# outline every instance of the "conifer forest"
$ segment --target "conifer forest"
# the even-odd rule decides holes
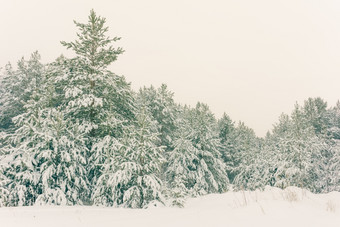
[[[39,52],[34,52],[29,59],[21,58],[16,65],[9,64],[2,68],[0,76],[0,206],[29,206],[37,204],[62,205],[93,205],[132,208],[145,208],[153,204],[163,204],[182,208],[187,198],[230,191],[263,189],[267,185],[284,189],[292,185],[316,193],[340,191],[340,102],[331,107],[320,97],[310,98],[301,104],[296,104],[291,114],[281,114],[271,131],[263,138],[257,137],[254,131],[241,122],[234,122],[226,113],[218,120],[207,105],[199,102],[194,106],[181,105],[174,101],[174,94],[164,84],[158,88],[151,86],[134,91],[124,77],[111,72],[108,68],[125,50],[119,46],[119,37],[110,38],[107,34],[108,28],[103,17],[99,16],[92,9],[86,23],[75,22],[77,37],[76,41],[62,41],[61,45],[74,52],[74,58],[59,57],[53,62],[43,65]]]

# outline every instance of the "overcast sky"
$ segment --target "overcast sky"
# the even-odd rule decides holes
[[[166,84],[175,94],[175,101],[194,106],[198,100],[208,104],[218,118],[225,112],[235,121],[243,121],[261,137],[272,127],[282,112],[290,113],[296,101],[301,104],[306,98],[319,96],[328,102],[329,106],[334,106],[340,95],[340,0],[209,0],[204,1],[194,0],[105,0],[86,1],[82,0],[0,0],[0,65],[4,66],[8,62],[16,63],[22,56],[28,57],[33,51],[38,50],[42,56],[43,62],[51,62],[61,54],[72,56],[60,44],[60,40],[71,41],[75,39],[76,28],[72,21],[86,22],[89,12],[92,8],[100,15],[106,18],[110,37],[119,36],[123,38],[116,44],[127,50],[111,67],[112,71],[126,77],[134,89],[144,86]]]

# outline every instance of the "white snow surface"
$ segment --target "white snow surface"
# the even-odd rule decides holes
[[[197,198],[189,199],[184,208],[154,207],[139,210],[134,209],[76,206],[72,207],[58,206],[9,207],[4,207],[0,208],[0,227],[27,227],[31,226],[38,227],[42,226],[57,227],[79,227],[134,226],[141,226],[156,227],[170,226],[174,227],[183,226],[202,226],[206,227],[225,226],[259,226],[263,227],[268,226],[282,226],[286,227],[297,226],[316,226],[320,227],[333,226],[340,226],[340,192],[333,192],[326,194],[313,194],[306,190],[290,187],[284,190],[267,186],[264,191],[240,192],[229,192],[222,194],[213,194]]]

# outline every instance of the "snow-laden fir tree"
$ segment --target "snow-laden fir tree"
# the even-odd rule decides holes
[[[152,202],[164,202],[162,192],[163,188],[163,184],[160,178],[161,165],[164,161],[163,155],[164,149],[160,146],[156,121],[153,120],[145,105],[141,104],[137,109],[135,125],[126,128],[125,135],[120,142],[116,141],[111,146],[115,149],[108,150],[108,156],[103,165],[103,173],[99,178],[94,191],[93,199],[95,204],[102,204],[108,206],[115,206],[133,208],[144,208]]]

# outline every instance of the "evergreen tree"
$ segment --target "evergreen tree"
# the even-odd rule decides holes
[[[8,191],[6,204],[10,206],[25,205],[34,205],[37,195],[40,175],[36,170],[38,164],[35,158],[40,149],[43,149],[44,143],[43,139],[44,133],[42,129],[42,113],[45,106],[44,90],[42,85],[46,82],[45,69],[39,61],[40,57],[38,53],[34,53],[27,65],[23,58],[18,65],[19,70],[11,75],[20,75],[24,70],[27,87],[24,92],[18,97],[22,103],[22,113],[12,118],[12,122],[16,125],[12,127],[17,129],[13,132],[6,136],[6,145],[1,148],[1,152],[3,156],[1,160],[2,171],[5,176],[7,184],[3,187]],[[18,77],[13,78],[8,78],[8,80],[14,80]],[[23,97],[27,95],[28,97]]]
[[[187,118],[179,117],[176,122],[176,130],[174,133],[174,138],[171,147],[175,147],[167,153],[165,173],[166,182],[168,183],[168,195],[170,198],[170,202],[172,206],[176,206],[183,207],[186,197],[196,194],[193,190],[194,186],[197,181],[197,175],[195,162],[197,162],[198,158],[198,151],[193,145],[191,138],[193,137],[191,128]],[[184,109],[183,108],[182,113],[183,116]]]
[[[323,159],[317,160],[318,168],[318,182],[317,180],[318,185],[321,189],[320,192],[339,191],[340,189],[340,129],[340,103],[337,102],[336,106],[332,108],[328,109],[325,118],[326,123],[327,121],[327,126],[325,134],[326,139],[327,149],[324,148],[322,158]]]
[[[60,42],[65,46],[71,49],[77,54],[76,58],[64,62],[65,73],[60,80],[66,80],[68,83],[64,89],[67,106],[66,113],[76,119],[79,119],[81,124],[84,125],[84,131],[90,133],[90,137],[94,137],[98,134],[107,134],[111,127],[104,127],[108,125],[103,123],[113,117],[118,118],[113,120],[115,125],[120,116],[114,116],[113,112],[117,112],[121,115],[126,114],[131,117],[129,106],[129,100],[126,96],[131,95],[129,89],[128,84],[121,78],[106,69],[108,66],[117,59],[118,55],[123,53],[122,48],[115,48],[110,44],[121,39],[116,37],[112,39],[105,35],[109,28],[104,26],[105,22],[105,18],[98,17],[92,9],[87,24],[75,22],[80,31],[78,34],[78,39],[74,42]]]
[[[25,205],[32,205],[36,203],[45,204],[81,204],[86,190],[86,173],[84,167],[85,162],[83,152],[85,143],[79,138],[78,126],[64,119],[63,115],[58,108],[55,107],[57,97],[56,96],[54,86],[55,78],[52,73],[54,67],[41,67],[39,72],[32,70],[26,76],[33,78],[29,87],[32,91],[25,91],[31,94],[24,106],[24,113],[12,118],[15,124],[16,130],[7,136],[6,145],[1,150],[4,154],[1,161],[6,183],[3,188],[6,192],[6,205],[10,206]],[[36,58],[37,54],[32,56]]]
[[[284,188],[288,186],[295,186],[303,188],[307,188],[313,191],[316,190],[313,182],[315,179],[315,171],[312,170],[315,168],[315,160],[320,158],[321,152],[323,145],[322,141],[316,136],[313,128],[304,117],[303,112],[297,104],[290,118],[287,116],[282,118],[281,122],[276,127],[274,130],[275,133],[279,133],[279,142],[276,149],[276,171],[275,175],[276,181],[275,186]]]
[[[173,99],[173,93],[169,91],[166,85],[162,84],[160,88],[156,89],[152,86],[149,88],[145,87],[139,91],[137,98],[143,100],[142,102],[144,102],[148,108],[153,118],[157,121],[160,134],[161,144],[163,146],[165,146],[166,150],[170,150],[172,142],[173,137],[173,133],[176,129],[175,122],[178,113],[176,105]]]
[[[319,98],[311,98],[307,99],[304,103],[303,109],[302,110],[307,122],[313,127],[316,135],[324,134],[327,126],[327,116],[326,118],[327,110],[327,104],[325,101],[318,97]]]
[[[163,153],[164,151],[162,147],[158,145],[159,141],[156,122],[152,120],[144,104],[138,108],[136,115],[136,122],[135,126],[131,126],[126,129],[126,137],[122,139],[121,143],[117,142],[114,150],[109,153],[110,158],[104,163],[104,168],[103,173],[99,179],[94,194],[94,200],[95,204],[102,204],[112,206],[117,206],[135,208],[141,208],[145,207],[151,202],[156,201],[163,202],[162,187],[163,184],[159,177],[161,164],[164,162]]]
[[[226,171],[228,175],[229,180],[232,182],[234,178],[233,170],[234,164],[234,157],[236,152],[235,141],[235,136],[236,134],[234,122],[231,119],[226,113],[224,113],[221,119],[218,120],[218,127],[220,143],[221,145],[219,149],[221,153],[222,157],[223,160],[226,165]]]
[[[53,108],[46,109],[46,115],[44,120],[43,127],[45,130],[43,133],[45,144],[44,143],[36,156],[36,160],[38,160],[38,169],[41,176],[39,188],[39,194],[36,203],[40,204],[71,205],[82,204],[88,194],[87,181],[87,173],[85,167],[86,162],[84,152],[85,142],[79,131],[79,125],[73,123],[65,120],[63,114],[59,111]]]
[[[173,160],[168,160],[168,168],[167,172],[170,186],[176,179],[178,173],[175,166],[173,166],[175,161],[178,161],[178,158],[184,155],[186,164],[183,171],[189,171],[189,173],[185,180],[185,185],[191,195],[195,196],[210,193],[222,192],[226,190],[229,181],[225,170],[225,166],[221,158],[221,155],[218,148],[220,146],[217,132],[217,122],[207,105],[198,102],[195,109],[184,108],[183,115],[184,120],[181,127],[179,138],[175,140],[174,149],[170,154]],[[189,149],[185,152],[183,149]]]
[[[111,38],[106,35],[109,27],[105,27],[105,18],[98,16],[92,9],[87,24],[74,22],[79,29],[78,40],[71,42],[60,42],[66,47],[73,50],[77,56],[69,60],[65,58],[63,62],[59,61],[59,64],[62,68],[63,72],[57,79],[58,82],[65,85],[63,89],[64,93],[64,98],[61,104],[66,119],[71,119],[72,122],[79,124],[79,132],[84,133],[87,141],[84,150],[87,151],[87,168],[90,169],[89,178],[94,186],[98,178],[101,174],[103,164],[107,156],[103,152],[110,147],[102,147],[108,136],[115,138],[121,137],[123,129],[134,117],[133,95],[130,86],[123,77],[118,76],[108,70],[108,66],[117,59],[118,55],[123,53],[122,48],[113,48],[112,43],[117,41],[121,38]]]
[[[335,140],[331,150],[332,154],[330,159],[328,163],[327,164],[327,171],[328,169],[327,175],[326,188],[325,192],[334,191],[340,191],[340,142],[339,140]]]
[[[248,190],[253,190],[257,188],[261,188],[265,185],[264,172],[266,168],[264,160],[263,153],[259,146],[259,141],[256,136],[254,131],[246,126],[241,121],[235,129],[233,134],[234,148],[234,152],[232,155],[233,166],[231,174],[234,176],[233,180],[233,184],[235,189]]]
[[[6,65],[3,77],[0,81],[0,131],[7,132],[13,132],[15,129],[15,125],[12,119],[17,116],[25,112],[24,106],[30,98],[35,89],[41,85],[41,75],[43,70],[43,66],[40,62],[40,56],[38,52],[34,52],[28,61],[23,58],[18,62],[17,66],[17,70],[14,70],[10,63]]]

